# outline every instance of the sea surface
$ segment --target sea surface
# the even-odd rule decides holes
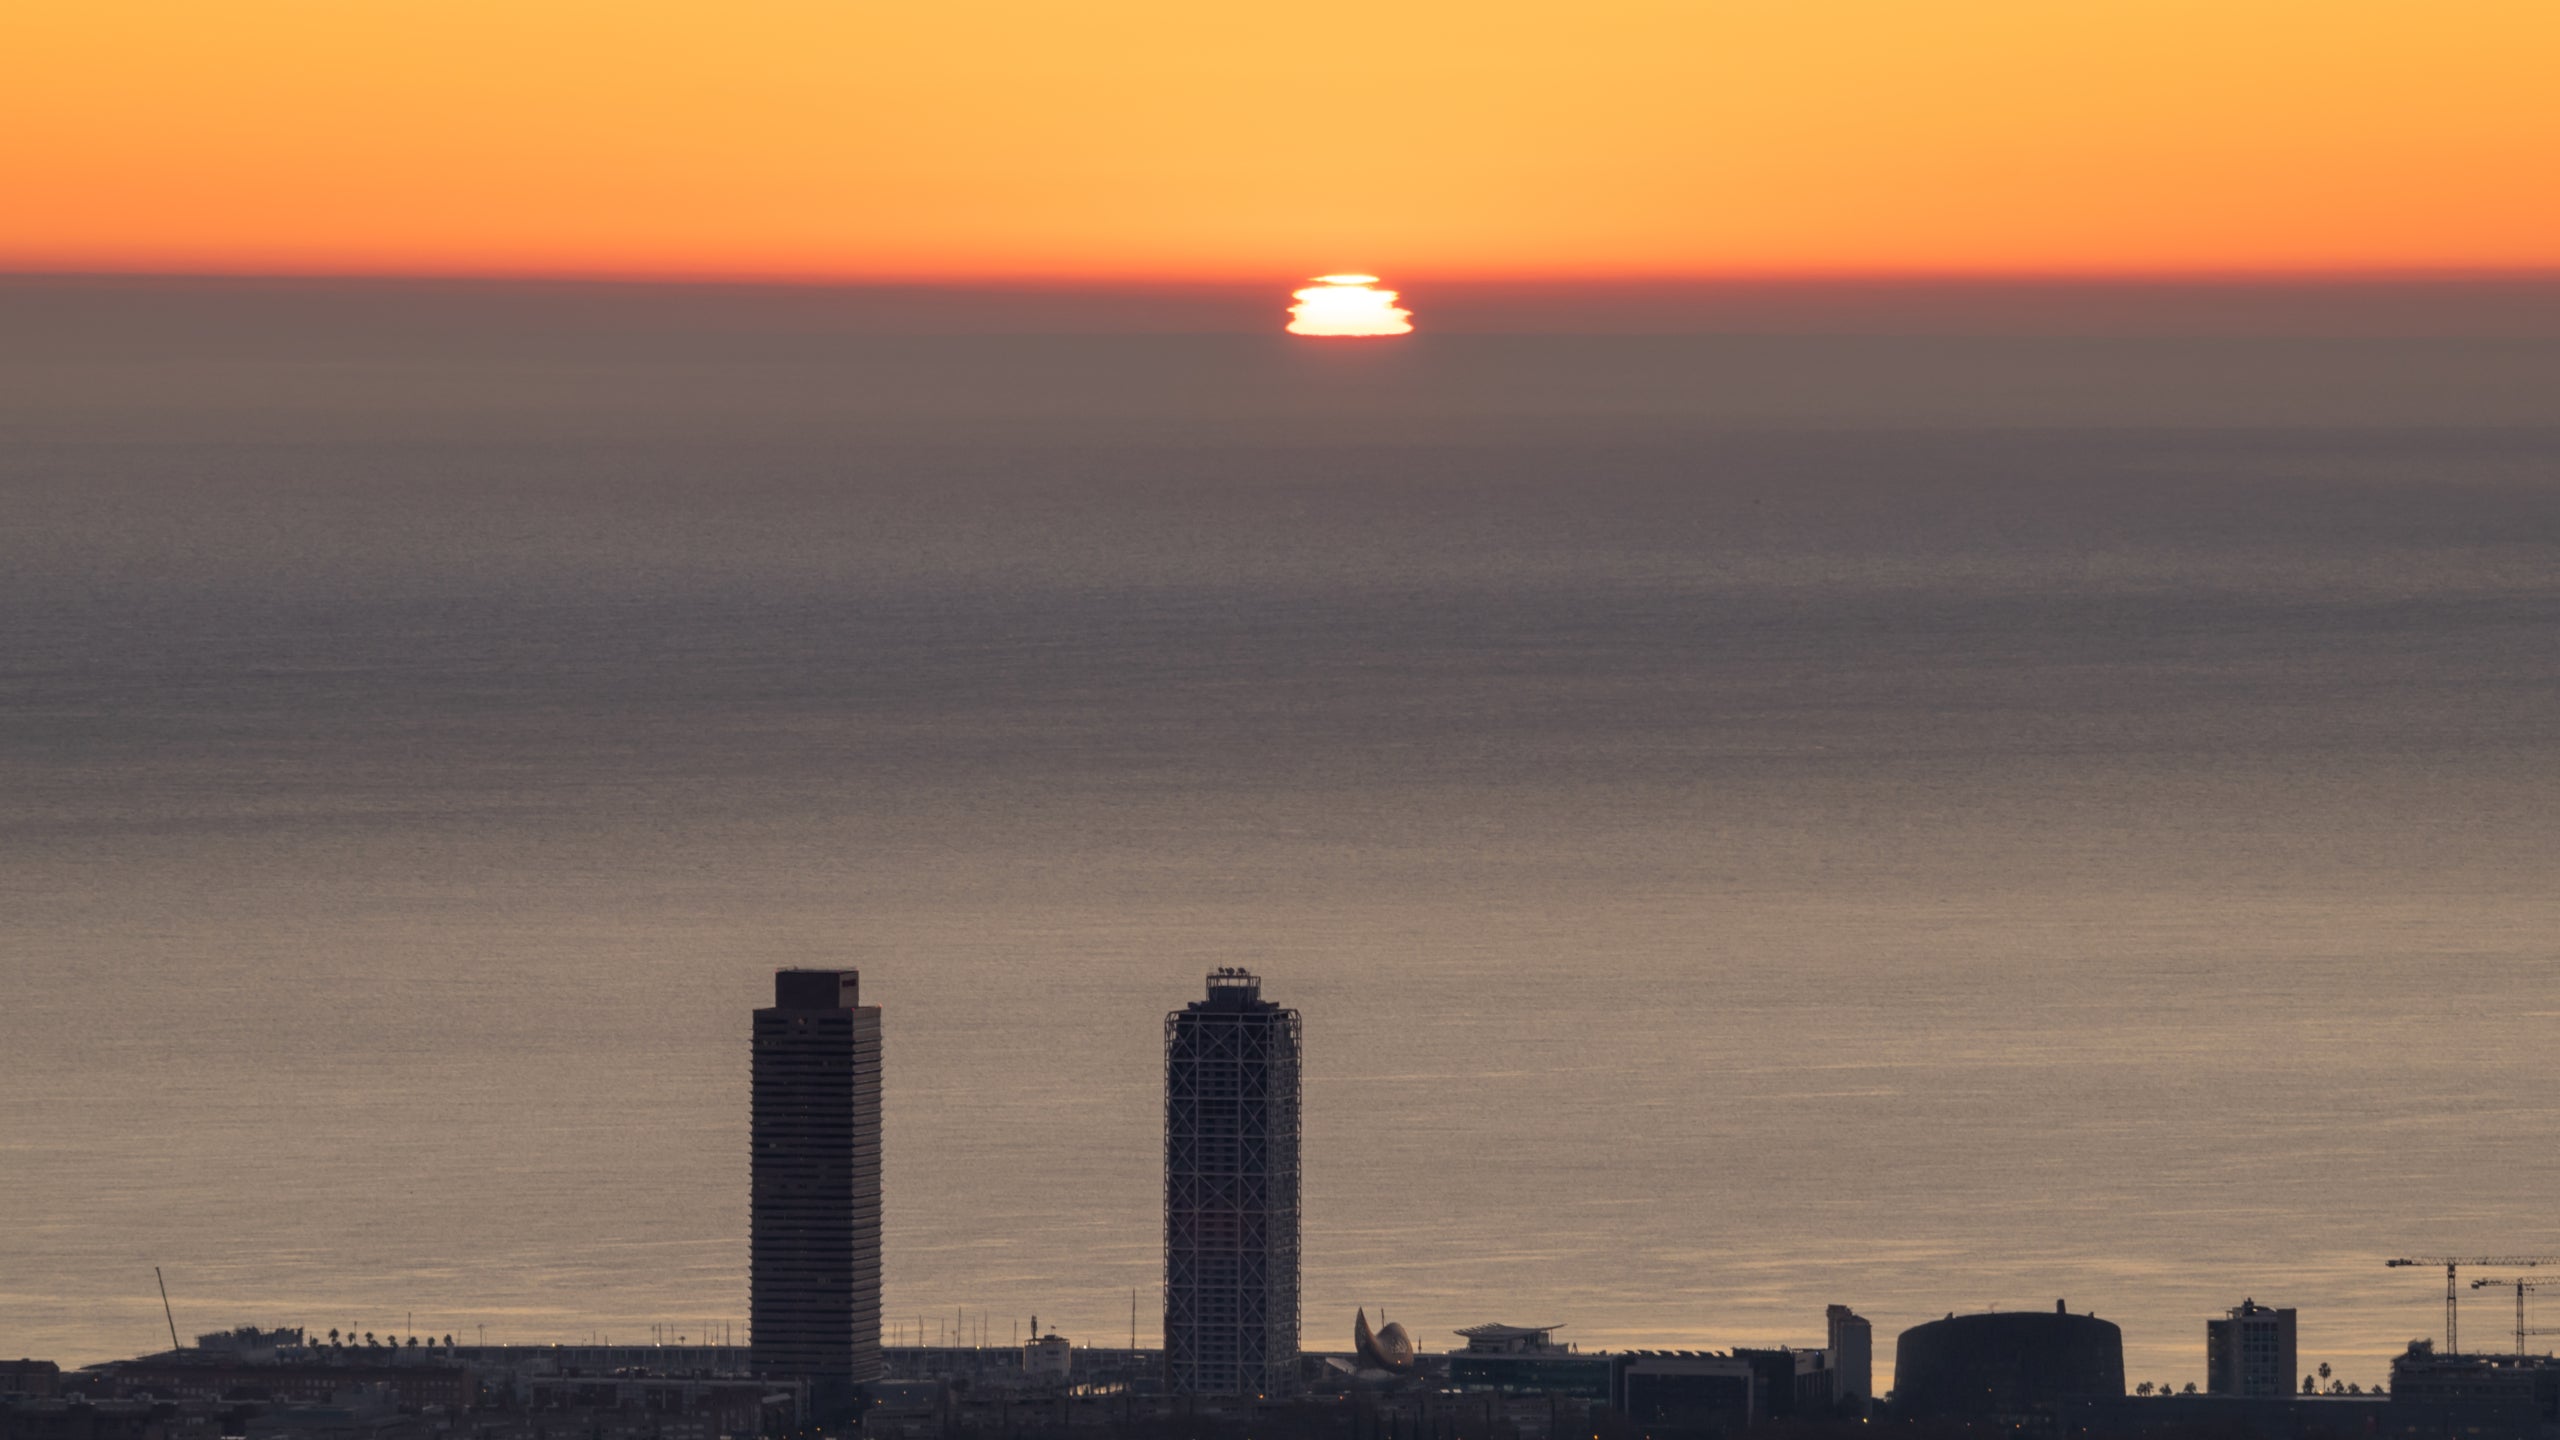
[[[744,1333],[747,1022],[779,965],[854,965],[887,1018],[887,1306],[906,1331],[1043,1324],[1096,1344],[1152,1335],[1159,1277],[1160,1025],[1216,965],[1248,965],[1306,1024],[1305,1344],[1347,1349],[1355,1305],[1439,1348],[1461,1324],[1552,1323],[1583,1346],[1818,1343],[1828,1302],[1875,1320],[1881,1383],[1897,1330],[1954,1311],[2070,1305],[2124,1326],[2133,1380],[2202,1381],[2203,1320],[2246,1297],[2301,1309],[2301,1361],[2365,1383],[2441,1320],[2441,1273],[2384,1268],[2398,1254],[2560,1251],[2560,340],[2418,335],[1434,335],[1332,348],[1269,334],[953,334],[660,304],[651,294],[14,283],[0,309],[0,1352],[87,1362],[166,1344],[155,1265],[185,1334],[248,1322],[524,1341]],[[2470,1348],[2510,1344],[2507,1297],[2484,1293],[2462,1316]]]

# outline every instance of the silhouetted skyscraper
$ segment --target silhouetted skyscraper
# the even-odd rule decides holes
[[[760,1374],[807,1379],[818,1418],[835,1418],[850,1403],[856,1386],[879,1380],[881,1293],[881,1011],[858,1004],[858,971],[794,970],[776,972],[774,1007],[755,1011],[753,1031],[750,1310],[753,1363]]]
[[[1872,1407],[1872,1325],[1847,1306],[1835,1304],[1826,1307],[1827,1343],[1831,1351],[1836,1401],[1854,1402],[1862,1416]]]
[[[1298,1357],[1301,1047],[1300,1015],[1261,999],[1256,975],[1224,967],[1208,977],[1207,998],[1169,1014],[1166,1023],[1165,1350],[1168,1382],[1175,1394],[1269,1395],[1293,1384]]]

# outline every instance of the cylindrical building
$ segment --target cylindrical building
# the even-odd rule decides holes
[[[2071,1314],[2059,1303],[2052,1313],[2030,1311],[1952,1316],[1903,1331],[1897,1343],[1893,1404],[1897,1416],[2012,1416],[2050,1410],[2064,1401],[2124,1396],[2123,1350],[2120,1327],[2092,1316]]]
[[[1256,975],[1226,967],[1208,977],[1207,996],[1166,1018],[1165,1245],[1165,1359],[1167,1384],[1176,1394],[1265,1396],[1293,1386],[1298,1358],[1301,1042],[1300,1015],[1261,999]]]

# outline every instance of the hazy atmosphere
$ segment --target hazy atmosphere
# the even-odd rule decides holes
[[[1889,1333],[1948,1311],[2072,1304],[2124,1325],[2129,1380],[2200,1380],[2202,1320],[2250,1294],[2302,1307],[2302,1358],[2367,1381],[2440,1320],[2441,1276],[2381,1268],[2396,1253],[2557,1249],[2560,818],[2560,339],[2479,322],[2167,326],[1794,318],[1714,335],[1420,333],[1391,350],[1298,348],[1278,333],[1220,333],[1226,300],[1162,300],[1170,335],[955,297],[937,327],[881,319],[909,296],[19,281],[0,288],[0,891],[10,992],[0,1025],[0,1352],[89,1362],[159,1345],[158,1264],[186,1332],[253,1321],[561,1339],[744,1319],[747,1021],[779,965],[857,966],[886,1019],[887,1314],[1038,1316],[1086,1343],[1155,1342],[1161,1262],[1161,1020],[1218,964],[1247,964],[1306,1019],[1305,1343],[1343,1349],[1357,1304],[1440,1350],[1459,1324],[1554,1323],[1583,1345],[1818,1343],[1824,1304],[1852,1303]]]

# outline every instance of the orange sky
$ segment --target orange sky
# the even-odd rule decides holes
[[[1883,271],[2261,271],[2560,266],[2560,5],[2538,0],[1587,0],[1572,4],[1062,0],[17,0],[0,8],[0,269],[508,272],[876,277],[1295,276],[1345,268],[1417,276]]]

